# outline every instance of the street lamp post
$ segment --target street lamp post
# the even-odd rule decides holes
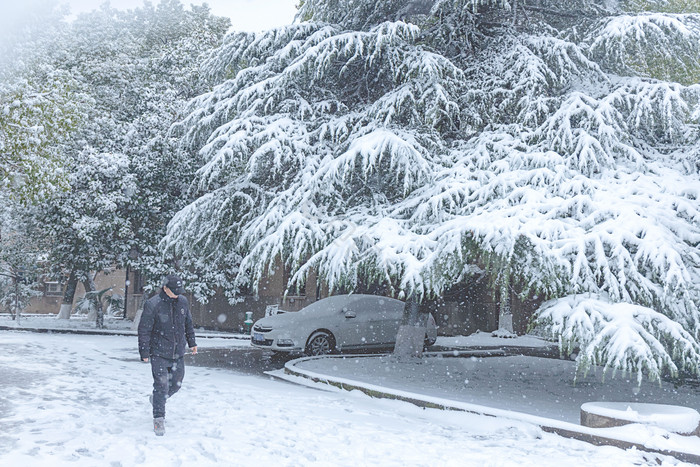
[[[130,283],[129,277],[130,269],[129,265],[127,265],[126,268],[125,282],[124,293],[123,320],[127,318],[127,309],[128,291]]]
[[[20,323],[20,319],[19,296],[19,282],[20,278],[16,275],[14,276],[15,294],[15,313],[13,319],[16,319],[18,326]]]

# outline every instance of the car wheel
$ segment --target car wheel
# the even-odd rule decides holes
[[[317,331],[311,335],[307,343],[305,353],[310,356],[326,355],[332,352],[334,348],[334,340],[332,335],[324,331]]]

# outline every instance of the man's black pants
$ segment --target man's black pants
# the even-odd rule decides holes
[[[165,417],[165,407],[166,399],[171,396],[179,390],[184,376],[184,357],[174,360],[152,355],[150,359],[152,369],[152,373],[154,381],[153,386],[153,418]]]

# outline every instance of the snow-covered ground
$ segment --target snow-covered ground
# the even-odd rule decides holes
[[[468,336],[439,336],[436,341],[436,345],[440,347],[458,348],[471,347],[527,347],[538,348],[556,346],[556,343],[551,342],[537,336],[527,335],[508,338],[494,336],[489,332],[476,332]]]
[[[152,432],[150,408],[147,397],[151,383],[150,366],[138,361],[134,336],[101,336],[0,331],[0,465],[245,465],[316,466],[339,465],[425,466],[552,465],[657,465],[657,457],[633,450],[625,451],[611,447],[599,447],[544,432],[530,424],[464,413],[419,408],[404,402],[372,399],[357,392],[321,391],[261,377],[243,375],[230,371],[188,366],[182,390],[169,401],[165,436],[157,439]],[[674,458],[661,458],[661,465],[684,465]],[[207,338],[200,345],[207,347]]]

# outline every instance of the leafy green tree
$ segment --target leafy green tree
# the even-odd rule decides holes
[[[76,83],[69,74],[52,64],[52,50],[61,45],[65,24],[61,20],[65,12],[52,0],[29,0],[29,4],[19,8],[4,9],[0,25],[0,189],[12,193],[13,198],[25,203],[36,202],[49,196],[54,192],[65,188],[65,176],[63,172],[64,152],[61,147],[85,121],[85,112],[90,100],[76,91]]]
[[[28,305],[31,298],[42,295],[37,289],[39,276],[44,270],[40,267],[42,249],[33,232],[33,227],[22,214],[24,209],[17,200],[8,199],[8,193],[0,193],[0,305],[11,312],[14,319],[18,319],[22,310]]]
[[[65,174],[63,170],[64,158],[62,147],[65,142],[82,123],[84,116],[85,103],[72,89],[75,83],[69,76],[56,70],[48,69],[36,73],[28,79],[21,79],[14,82],[0,84],[0,188],[11,192],[15,198],[25,202],[35,202],[48,197],[56,191],[66,188]]]
[[[59,317],[68,318],[71,309],[77,282],[82,281],[87,292],[95,290],[90,276],[93,271],[111,271],[116,265],[123,264],[128,253],[133,235],[129,221],[125,214],[124,206],[130,202],[136,190],[136,182],[129,172],[130,166],[128,158],[124,155],[105,153],[92,153],[87,151],[73,158],[69,171],[70,190],[61,193],[36,208],[34,215],[43,221],[41,232],[46,236],[49,247],[49,260],[56,276],[61,277],[66,270],[70,271],[66,294]]]
[[[186,11],[178,0],[165,0],[156,5],[146,3],[143,7],[125,12],[113,9],[106,4],[53,31],[49,37],[32,35],[14,41],[32,63],[40,63],[57,78],[37,81],[56,92],[44,92],[35,110],[16,99],[8,102],[15,113],[33,111],[35,129],[41,129],[43,139],[26,138],[33,147],[27,150],[38,168],[60,175],[61,189],[31,210],[45,237],[51,240],[47,249],[55,276],[68,281],[59,318],[69,318],[77,283],[82,281],[89,293],[95,290],[91,278],[95,271],[111,271],[114,267],[133,266],[155,276],[170,266],[156,246],[165,231],[167,219],[185,203],[184,193],[193,170],[190,158],[174,155],[173,139],[168,130],[187,100],[204,91],[208,85],[199,73],[199,63],[211,48],[219,44],[230,23],[228,19],[213,17],[207,7],[193,7]],[[37,75],[36,67],[17,65],[12,74],[27,81]],[[19,145],[23,142],[14,134],[8,137],[9,144]],[[58,79],[70,76],[63,88]],[[45,160],[56,161],[54,172]],[[27,183],[30,187],[48,192],[39,185]],[[38,146],[46,149],[45,156],[35,150]],[[81,104],[75,112],[67,111]]]

